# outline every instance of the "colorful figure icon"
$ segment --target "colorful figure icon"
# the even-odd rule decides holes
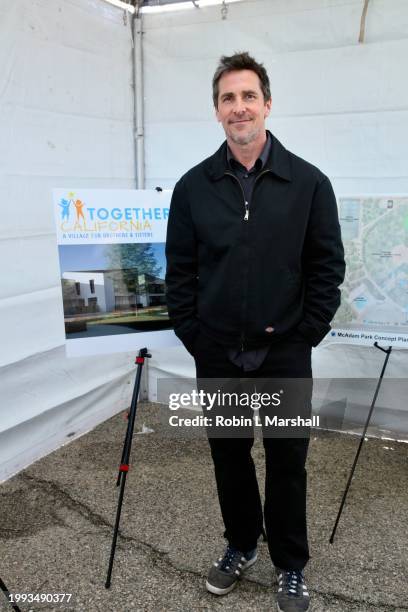
[[[71,201],[72,200],[67,200],[62,198],[59,204],[60,207],[62,208],[61,215],[62,220],[66,219],[67,221],[69,218],[69,209]]]
[[[81,218],[85,220],[84,214],[82,208],[83,210],[84,203],[80,200],[79,199],[75,201],[74,205],[76,210],[77,216],[77,222]]]

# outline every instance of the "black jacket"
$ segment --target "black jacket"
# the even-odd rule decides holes
[[[316,346],[330,329],[330,323],[340,303],[339,287],[344,277],[345,266],[336,201],[329,179],[312,165],[286,150],[273,135],[270,157],[256,180],[249,212],[246,216],[244,195],[238,180],[227,165],[226,141],[216,153],[187,172],[176,184],[172,198],[168,223],[166,248],[167,264],[166,284],[168,310],[175,332],[189,350],[193,353],[194,340],[199,328],[222,344],[247,349],[278,341],[297,329],[311,345]],[[265,332],[267,327],[275,329],[272,333]]]

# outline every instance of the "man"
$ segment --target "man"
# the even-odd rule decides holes
[[[195,359],[198,379],[277,378],[311,379],[311,348],[319,343],[327,333],[340,301],[339,287],[344,277],[344,257],[335,198],[329,179],[315,167],[289,152],[264,126],[272,104],[268,75],[264,67],[245,52],[222,58],[213,78],[213,99],[217,118],[224,128],[226,140],[216,153],[187,172],[175,186],[169,216],[167,240],[167,304],[175,332]],[[280,438],[264,436],[266,470],[265,503],[263,513],[251,450],[254,436],[242,437],[209,437],[221,510],[228,544],[226,551],[211,568],[206,585],[210,592],[220,595],[226,594],[234,587],[242,572],[256,561],[258,539],[265,525],[270,555],[278,576],[277,605],[281,612],[307,611],[310,602],[302,572],[309,558],[306,525],[306,460],[309,438]]]

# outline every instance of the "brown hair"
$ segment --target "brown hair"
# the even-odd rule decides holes
[[[231,56],[222,56],[213,77],[212,85],[213,91],[213,100],[215,108],[218,109],[219,81],[223,74],[237,70],[251,70],[258,75],[262,92],[264,97],[264,102],[268,101],[271,97],[269,77],[263,64],[257,62],[254,58],[250,56],[248,52],[238,52]]]

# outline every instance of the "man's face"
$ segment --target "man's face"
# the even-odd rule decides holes
[[[227,139],[239,145],[245,145],[255,141],[258,137],[262,137],[265,131],[265,119],[269,114],[272,103],[271,99],[265,103],[258,75],[250,70],[238,70],[225,73],[219,80],[218,108],[215,113],[218,121],[222,123]]]

